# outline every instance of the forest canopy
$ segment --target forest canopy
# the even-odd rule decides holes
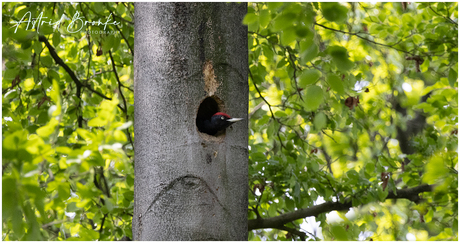
[[[248,25],[249,75],[249,195],[248,220],[249,240],[458,240],[458,6],[457,2],[443,3],[271,3],[248,3],[248,12],[241,24]],[[132,240],[134,182],[134,94],[133,90],[134,24],[134,3],[17,3],[9,2],[2,5],[2,240]]]

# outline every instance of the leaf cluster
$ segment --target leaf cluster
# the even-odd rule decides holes
[[[250,239],[286,240],[297,239],[355,240],[369,238],[376,240],[405,240],[409,233],[420,239],[457,239],[457,180],[458,64],[458,16],[456,3],[343,3],[248,3],[248,13],[242,22],[248,26],[250,105],[249,137],[250,167],[249,219],[253,224]],[[316,205],[325,205],[329,203],[351,204],[350,212],[321,213],[314,218],[322,226],[314,231],[306,231],[302,212]],[[398,196],[396,192],[405,188],[418,188],[426,184],[434,185],[434,191]],[[297,214],[299,218],[285,224],[282,218]],[[437,218],[431,215],[425,216],[427,211],[436,212]],[[455,230],[445,233],[446,226]]]
[[[3,73],[2,89],[3,93],[2,106],[2,218],[3,240],[111,240],[132,238],[131,233],[134,176],[133,169],[133,77],[132,68],[134,35],[133,30],[133,3],[3,3],[2,13]],[[115,19],[120,25],[83,24],[77,21],[71,24],[74,19],[106,22],[108,15],[112,23]],[[71,27],[81,30],[71,31]]]

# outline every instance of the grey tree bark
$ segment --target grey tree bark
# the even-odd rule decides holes
[[[247,28],[241,24],[248,7],[243,3],[140,3],[135,3],[135,55],[134,59],[135,99],[135,187],[133,229],[133,240],[247,240],[248,174],[248,134],[247,124],[248,94],[247,71],[248,65]],[[216,136],[199,133],[196,126],[196,120],[199,109],[202,117],[218,111],[225,112],[233,117],[241,117],[246,119],[236,123]]]

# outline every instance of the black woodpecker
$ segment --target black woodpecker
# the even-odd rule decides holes
[[[231,118],[228,114],[221,112],[217,112],[209,119],[200,121],[201,124],[197,124],[200,132],[209,134],[210,135],[214,135],[218,132],[225,129],[234,123],[238,121],[243,120],[243,118]]]

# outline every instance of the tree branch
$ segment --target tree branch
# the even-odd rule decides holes
[[[77,97],[81,98],[79,90],[83,87],[87,88],[94,93],[95,93],[101,97],[108,100],[112,100],[112,98],[110,98],[99,92],[93,89],[91,86],[83,84],[76,76],[72,69],[66,64],[64,62],[57,54],[55,50],[51,45],[45,36],[40,35],[39,38],[39,42],[44,42],[48,49],[51,55],[56,63],[57,64],[64,68],[76,85],[77,87]]]
[[[101,240],[103,228],[105,221],[106,218],[108,214],[104,214],[101,224],[101,226],[99,230],[100,237],[99,240]]]
[[[336,202],[326,202],[322,204],[313,206],[308,208],[301,209],[274,217],[262,219],[254,219],[248,221],[248,230],[258,229],[265,228],[275,228],[280,229],[287,223],[303,218],[313,216],[318,216],[319,214],[326,213],[336,210],[336,211],[340,211],[347,210],[353,206],[351,200],[344,203]],[[386,199],[407,199],[416,203],[419,203],[421,200],[419,193],[432,191],[434,186],[425,184],[413,188],[401,189],[395,193],[390,191]]]
[[[287,227],[286,226],[283,226],[276,228],[282,230],[289,232],[292,235],[298,235],[302,241],[305,241],[306,233],[300,231],[296,229]]]
[[[358,37],[359,38],[374,44],[392,48],[398,51],[411,55],[414,55],[411,52],[396,48],[393,46],[395,45],[400,42],[400,41],[392,45],[383,44],[383,43],[376,42],[367,38],[357,35],[360,33],[357,33],[349,32],[331,28],[315,22],[314,24],[323,28],[326,29],[345,34]]]
[[[123,86],[119,78],[119,76],[117,72],[114,60],[112,54],[112,53],[109,49],[109,54],[112,65],[113,71],[115,75],[116,81],[117,79],[119,93],[124,105],[124,110],[119,104],[118,106],[125,114],[126,121],[127,120],[129,120],[128,112],[127,108],[127,103],[122,91],[121,87],[123,87]],[[134,149],[134,144],[129,131],[129,128],[126,128],[128,138],[131,144],[133,149]]]
[[[262,99],[268,106],[272,117],[274,120],[280,122],[275,117],[271,107],[272,107],[266,99],[262,96],[261,92],[256,84],[256,82],[249,68],[248,71],[252,81],[253,81],[254,86],[256,89],[259,95]],[[279,129],[277,133],[278,137],[279,141],[280,141],[281,147],[286,149],[282,142],[281,138],[279,134]]]
[[[430,3],[429,7],[435,14],[445,19],[450,23],[455,25],[458,26],[458,24],[451,19],[450,18],[450,17],[442,15],[438,13],[432,8],[431,4]]]

